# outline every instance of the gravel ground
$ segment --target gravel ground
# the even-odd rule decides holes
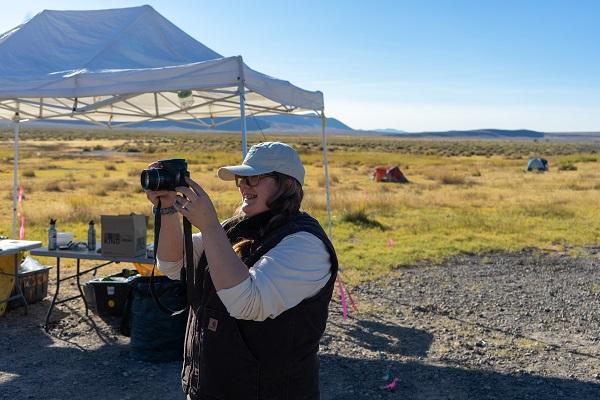
[[[339,300],[332,302],[330,322],[321,344],[321,399],[600,399],[600,248],[588,248],[579,256],[571,257],[566,254],[534,251],[458,256],[439,265],[424,263],[399,268],[384,279],[355,287],[352,291],[360,312],[352,312],[347,320],[342,319]],[[0,399],[24,399],[183,399],[179,384],[180,362],[153,364],[136,361],[129,356],[128,339],[98,317],[86,318],[80,301],[59,305],[48,335],[41,326],[49,303],[48,299],[29,307],[29,316],[17,309],[0,318]],[[76,286],[67,284],[65,292],[76,293]]]

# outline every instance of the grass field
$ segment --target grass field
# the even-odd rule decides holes
[[[600,236],[600,144],[527,141],[412,140],[380,137],[330,137],[329,154],[333,215],[333,238],[346,278],[353,282],[377,277],[400,265],[424,259],[440,260],[460,252],[479,252],[496,249],[517,250],[526,247],[551,248],[572,248],[597,243]],[[26,239],[46,241],[47,222],[51,218],[58,218],[58,231],[73,231],[77,240],[84,240],[89,219],[98,221],[101,214],[150,213],[150,207],[139,185],[139,172],[152,160],[178,157],[187,158],[192,176],[211,194],[221,218],[229,216],[240,201],[234,184],[216,179],[218,166],[240,163],[240,140],[237,134],[162,133],[137,131],[119,132],[105,130],[67,131],[31,129],[21,133],[20,180],[26,194],[22,205],[26,220]],[[298,149],[307,169],[304,208],[326,225],[323,165],[319,136],[282,137],[251,134],[250,144],[265,140],[284,140]],[[0,131],[0,207],[6,211],[0,216],[0,235],[10,236],[12,228],[12,131]],[[405,185],[375,183],[369,179],[373,166],[399,164],[411,183]],[[550,161],[550,173],[526,173],[527,158],[540,155]]]

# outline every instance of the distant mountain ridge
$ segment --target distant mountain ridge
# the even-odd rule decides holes
[[[478,129],[476,130],[472,130],[462,131],[456,130],[432,132],[424,132],[412,133],[398,134],[394,136],[411,137],[428,137],[451,138],[486,138],[490,139],[499,138],[544,138],[545,133],[536,131],[523,129],[517,130],[487,129]]]
[[[403,134],[408,133],[405,131],[392,128],[383,128],[381,129],[375,129],[372,131],[377,132],[383,133],[398,134]]]
[[[462,131],[457,130],[428,132],[404,133],[378,133],[381,135],[401,138],[444,139],[467,139],[490,140],[541,140],[539,139],[558,141],[600,141],[600,132],[543,132],[524,129],[514,130],[492,129],[477,129]]]
[[[314,115],[268,115],[266,116],[250,116],[246,118],[246,127],[248,132],[293,133],[321,133],[322,119]],[[241,131],[241,119],[232,120],[228,117],[217,117],[212,119],[207,118],[201,119],[204,123],[215,126],[205,127],[192,120],[173,121],[169,120],[140,122],[126,126],[129,128],[140,129],[177,130],[212,131],[235,132]],[[34,126],[94,126],[87,122],[78,120],[45,120],[28,122]],[[327,118],[327,132],[353,134],[353,129],[335,118]],[[118,128],[118,123],[113,126]]]
[[[600,141],[600,132],[543,132],[525,129],[512,130],[500,129],[488,129],[410,132],[390,128],[370,130],[356,130],[335,118],[327,118],[327,126],[326,130],[328,134],[354,136],[385,136],[401,138],[430,138],[498,140],[531,140]],[[322,123],[320,118],[315,115],[284,115],[248,116],[246,122],[248,132],[260,132],[276,134],[320,135]],[[174,131],[180,130],[202,132],[241,132],[241,120],[224,117],[203,120],[206,124],[226,122],[219,126],[205,127],[190,123],[191,120],[183,121],[150,121],[127,126],[126,128],[155,130]],[[82,120],[47,120],[37,121],[22,122],[23,127],[67,128],[103,129]],[[8,121],[0,121],[0,127],[9,128],[12,123]],[[113,128],[120,129],[119,125],[115,124]]]

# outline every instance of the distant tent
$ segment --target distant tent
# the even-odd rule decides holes
[[[530,171],[547,171],[548,169],[548,161],[544,159],[536,158],[532,159],[528,160],[527,170]]]
[[[393,166],[388,168],[387,166],[379,166],[375,168],[373,175],[373,179],[377,182],[386,182],[405,183],[409,182],[398,166]]]

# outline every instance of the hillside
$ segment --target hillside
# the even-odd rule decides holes
[[[546,134],[536,131],[523,129],[517,130],[485,129],[463,131],[457,130],[431,132],[408,133],[400,134],[397,136],[421,138],[423,137],[442,138],[466,138],[489,139],[522,139],[543,138]]]
[[[321,133],[321,119],[314,115],[269,115],[267,116],[251,116],[246,119],[247,131],[252,132],[303,133]],[[202,120],[206,124],[215,126],[209,128],[201,126],[191,120],[173,121],[151,121],[128,125],[128,128],[141,129],[174,130],[185,130],[231,132],[241,132],[241,119],[232,120],[224,117],[210,119],[206,118]],[[45,120],[25,123],[33,126],[56,127],[60,126],[79,127],[96,127],[87,122],[78,120]],[[352,134],[354,130],[335,118],[327,118],[327,131],[332,133]]]

